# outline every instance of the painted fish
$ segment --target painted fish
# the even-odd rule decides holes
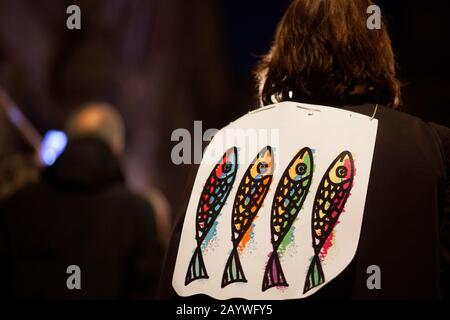
[[[247,282],[239,257],[238,248],[243,248],[248,240],[251,225],[263,203],[272,181],[273,169],[273,157],[271,147],[267,146],[260,151],[244,174],[237,191],[232,212],[232,239],[233,249],[226,264],[222,280],[222,288],[231,283],[238,282]]]
[[[313,155],[310,148],[302,148],[295,156],[289,164],[283,174],[278,184],[273,200],[271,214],[271,239],[273,250],[269,258],[264,275],[262,287],[262,291],[265,291],[272,287],[285,286],[289,286],[284,275],[279,258],[278,250],[281,244],[290,230],[303,205],[309,190],[312,181],[314,168]]]
[[[321,256],[324,257],[328,248],[331,244],[332,233],[344,208],[353,186],[353,181],[355,173],[354,161],[351,153],[345,150],[335,159],[326,172],[322,179],[317,191],[313,206],[312,221],[311,225],[312,231],[312,244],[314,252],[307,274],[303,293],[307,292],[313,288],[325,282],[325,278],[321,263]]]
[[[221,160],[216,165],[209,176],[203,188],[199,201],[196,214],[196,236],[197,246],[191,259],[185,279],[185,286],[195,280],[209,278],[207,272],[203,259],[201,246],[206,237],[211,230],[227,199],[234,183],[238,167],[238,152],[236,146],[226,151]]]

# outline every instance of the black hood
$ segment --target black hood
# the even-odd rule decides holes
[[[124,180],[119,161],[110,149],[107,144],[96,138],[90,137],[84,137],[72,140],[69,144],[66,149],[54,164],[54,165],[46,169],[43,174],[43,178],[50,183],[64,189],[93,189],[106,187],[110,185],[119,183],[124,185]]]

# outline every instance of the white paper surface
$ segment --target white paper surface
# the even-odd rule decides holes
[[[172,283],[175,290],[180,296],[189,296],[197,294],[205,294],[217,299],[243,298],[248,299],[297,299],[312,295],[341,273],[348,265],[355,255],[359,240],[378,124],[377,120],[360,114],[329,107],[287,102],[283,102],[243,116],[220,131],[208,147],[196,178],[186,214]],[[284,249],[278,248],[280,263],[287,285],[267,288],[263,291],[263,280],[270,255],[274,250],[271,224],[274,195],[281,178],[293,158],[302,148],[310,148],[313,156],[314,168],[309,190],[288,234]],[[324,283],[314,286],[305,292],[305,285],[311,261],[316,254],[313,245],[312,217],[316,194],[331,164],[346,150],[352,155],[355,171],[344,209],[333,228],[332,243],[325,256],[320,258],[320,266],[323,271]],[[239,259],[246,282],[231,282],[224,287],[222,282],[227,263],[234,245],[232,239],[232,213],[239,184],[258,152],[267,146],[271,147],[273,166],[272,180],[263,204],[252,223],[250,240],[239,253]],[[201,244],[201,255],[208,278],[193,280],[186,284],[188,270],[198,243],[196,239],[197,210],[205,183],[224,153],[233,147],[237,147],[237,169],[233,185],[225,203],[211,228]],[[234,139],[236,130],[240,130],[239,138]]]

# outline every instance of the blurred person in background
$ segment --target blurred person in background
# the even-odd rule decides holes
[[[21,190],[0,204],[0,217],[1,291],[3,296],[15,298],[100,299],[135,298],[153,298],[159,277],[162,252],[152,209],[148,202],[127,190],[122,173],[120,159],[124,151],[125,132],[122,117],[110,106],[103,103],[95,103],[84,106],[70,118],[67,124],[69,143],[66,149],[53,165],[43,171],[40,181]],[[70,275],[67,268],[73,265],[80,267],[81,289],[68,290],[67,281]]]

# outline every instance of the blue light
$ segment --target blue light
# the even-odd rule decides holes
[[[55,130],[49,130],[44,136],[41,147],[40,154],[40,159],[42,163],[46,166],[50,166],[54,164],[54,163],[64,150],[67,144],[68,140],[66,135],[64,132]]]

